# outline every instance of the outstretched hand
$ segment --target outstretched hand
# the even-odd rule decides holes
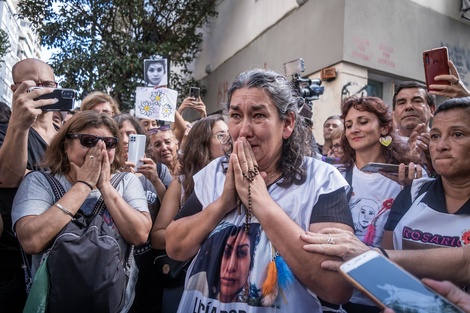
[[[341,264],[345,261],[349,260],[362,253],[371,249],[356,237],[352,232],[338,228],[325,228],[320,231],[321,232],[315,233],[307,231],[306,233],[301,235],[301,239],[307,243],[303,247],[305,251],[338,257],[342,259],[342,261],[330,260],[323,261],[321,264],[322,269],[333,271],[338,271]]]

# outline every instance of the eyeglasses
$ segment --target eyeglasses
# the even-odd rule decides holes
[[[53,88],[57,88],[58,84],[57,82],[53,81],[45,81],[41,82],[34,82],[36,83],[36,87],[42,87]],[[19,85],[23,82],[16,82],[13,84],[18,85]]]
[[[228,132],[220,131],[216,133],[217,134],[212,135],[212,137],[217,139],[218,141],[222,143],[226,142],[229,136]]]
[[[105,143],[106,149],[109,150],[115,148],[117,144],[118,140],[117,138],[113,137],[102,137],[86,134],[69,134],[65,136],[70,139],[79,139],[82,146],[89,148],[96,146],[97,143],[101,140]]]
[[[334,144],[333,146],[332,144],[332,149],[337,149],[341,148],[341,145],[339,144]]]
[[[170,125],[162,125],[162,126],[150,129],[149,131],[148,129],[147,135],[150,135],[148,136],[158,133],[160,131],[166,131],[170,129]]]

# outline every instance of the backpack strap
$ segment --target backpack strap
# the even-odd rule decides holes
[[[56,202],[65,195],[65,191],[61,183],[53,176],[50,173],[38,171],[42,173],[47,180],[54,194],[55,202]],[[20,249],[22,256],[23,261],[25,265],[25,275],[26,291],[28,295],[32,285],[33,279],[31,271],[31,266],[28,255],[24,251],[20,244]]]
[[[41,172],[45,177],[49,183],[53,191],[55,199],[56,202],[65,195],[66,192],[65,191],[62,185],[55,177],[50,174],[45,172]]]
[[[110,180],[111,183],[114,188],[116,189],[118,185],[121,181],[128,173],[126,172],[118,172],[120,173],[116,173]],[[98,214],[102,214],[104,210],[105,207],[104,200],[102,197],[100,197],[95,206],[93,210],[93,212],[92,216],[94,216]]]

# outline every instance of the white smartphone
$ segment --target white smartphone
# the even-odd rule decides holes
[[[375,162],[370,162],[359,170],[366,172],[377,173],[380,171],[391,174],[398,175],[399,165],[397,164],[377,163]],[[407,174],[408,166],[405,166],[405,174]]]
[[[392,309],[396,312],[464,312],[446,299],[426,286],[419,280],[403,269],[372,249],[344,263],[340,267],[340,273],[358,289],[371,299],[382,309],[388,307]]]
[[[145,135],[137,134],[130,134],[129,136],[128,157],[128,161],[133,163],[136,164],[135,170],[137,171],[140,166],[144,163],[140,160],[145,157],[146,140],[146,136]]]

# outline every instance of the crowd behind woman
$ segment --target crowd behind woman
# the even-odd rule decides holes
[[[381,99],[373,97],[350,98],[341,103],[341,126],[331,137],[329,156],[335,158],[335,168],[312,156],[310,149],[304,145],[311,134],[298,112],[299,97],[290,83],[281,74],[268,70],[254,69],[240,74],[228,89],[227,117],[206,115],[202,100],[185,98],[183,108],[192,107],[201,113],[202,118],[193,125],[181,119],[180,113],[177,127],[151,120],[139,120],[128,114],[122,114],[113,98],[101,92],[93,92],[84,99],[81,110],[63,125],[49,147],[43,164],[64,187],[66,194],[57,202],[41,173],[32,173],[24,178],[14,202],[13,226],[24,251],[32,256],[33,275],[39,266],[41,257],[61,230],[79,210],[89,213],[96,201],[102,197],[106,205],[105,214],[122,247],[135,246],[135,260],[140,273],[131,299],[135,297],[132,307],[125,305],[125,312],[185,312],[196,307],[263,312],[265,307],[277,308],[284,312],[380,312],[379,308],[348,284],[337,272],[338,264],[362,252],[379,247],[391,249],[417,248],[403,237],[405,227],[420,229],[420,221],[408,216],[417,210],[428,209],[426,218],[438,223],[443,218],[450,221],[444,236],[461,238],[454,251],[465,249],[470,237],[465,231],[468,220],[468,189],[470,170],[466,156],[469,146],[470,98],[449,100],[436,111],[430,134],[429,155],[438,177],[430,180],[413,153],[397,139],[390,110]],[[418,276],[451,281],[459,285],[470,284],[470,277],[439,270],[449,265],[436,257],[444,253],[440,248],[423,251],[389,252],[388,256]],[[166,288],[155,274],[155,260],[163,254],[177,261],[189,261],[179,285]],[[140,168],[126,160],[130,134],[147,135],[147,154],[142,156]],[[370,162],[386,163],[400,165],[397,175],[364,172],[360,169]],[[111,178],[120,172],[130,172],[116,188],[110,185]],[[470,313],[469,301],[463,295],[453,299]],[[442,292],[453,290],[451,285],[429,282]],[[423,268],[417,262],[423,254],[434,261]],[[457,255],[446,260],[456,266],[464,261]],[[458,73],[440,79],[458,80]],[[443,201],[431,197],[436,193],[443,193]],[[286,281],[271,277],[277,271]],[[448,95],[444,89],[435,94]],[[438,232],[432,226],[428,232]]]

